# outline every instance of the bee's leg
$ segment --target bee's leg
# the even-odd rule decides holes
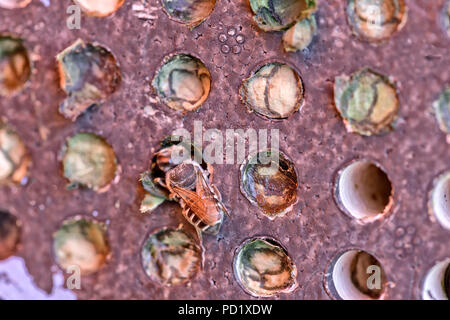
[[[216,186],[211,184],[211,188],[221,204],[222,209],[229,218],[231,218],[231,216],[227,208],[222,203],[222,197],[220,192]]]
[[[173,201],[178,201],[180,204],[181,206],[181,199],[178,199],[177,194],[172,192],[170,193],[169,194],[168,198]]]
[[[210,186],[214,193],[217,197],[219,201],[222,201],[222,197],[220,192],[216,186],[212,184]]]
[[[159,178],[155,178],[154,181],[156,183],[167,189],[168,189],[168,188],[166,184],[162,178],[158,177]]]
[[[202,250],[204,249],[202,243],[202,232],[200,228],[196,227],[195,229],[196,229],[197,234],[200,244],[202,248]]]
[[[203,245],[202,236],[202,232],[200,228],[196,227],[195,227],[199,241],[201,249],[201,267],[202,271],[204,269],[205,255],[205,249]]]
[[[190,220],[189,214],[191,210],[190,209],[182,199],[181,198],[179,202],[181,209],[182,207],[182,213],[185,218],[188,222],[192,224],[192,222]]]
[[[164,186],[169,192],[169,196],[168,196],[170,200],[174,201],[178,201],[179,202],[181,207],[183,208],[185,207],[181,204],[184,203],[172,189],[167,186],[167,184],[164,185]]]

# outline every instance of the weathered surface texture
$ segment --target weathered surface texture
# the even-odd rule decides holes
[[[168,18],[157,0],[129,0],[112,16],[100,19],[83,16],[81,30],[69,30],[66,26],[66,10],[71,1],[34,1],[24,9],[10,11],[0,8],[0,31],[18,34],[26,40],[34,65],[32,78],[25,90],[11,99],[0,98],[0,114],[17,129],[30,151],[33,161],[26,186],[0,186],[0,207],[17,215],[23,222],[22,246],[17,255],[23,257],[38,286],[48,291],[52,289],[52,272],[56,271],[51,249],[52,234],[65,218],[76,215],[94,215],[109,224],[108,233],[112,250],[112,258],[99,273],[82,278],[82,290],[75,292],[79,299],[206,299],[251,299],[240,287],[233,276],[232,263],[235,249],[250,235],[269,235],[284,244],[298,269],[298,288],[292,293],[279,295],[279,299],[330,299],[324,288],[324,275],[330,262],[337,252],[349,248],[360,248],[375,254],[384,267],[389,284],[388,299],[420,298],[420,286],[425,273],[435,261],[450,256],[450,233],[431,219],[427,210],[426,199],[433,177],[449,168],[450,148],[431,111],[431,105],[450,81],[450,41],[436,20],[444,0],[406,0],[409,9],[408,20],[404,28],[385,43],[376,45],[361,42],[352,35],[346,20],[344,0],[321,1],[317,14],[318,34],[307,52],[285,53],[282,48],[282,33],[260,32],[252,20],[248,0],[219,0],[209,19],[192,31]],[[204,270],[190,284],[166,289],[148,279],[141,266],[140,250],[148,234],[159,227],[177,225],[184,222],[176,204],[166,203],[150,216],[138,213],[143,191],[138,182],[139,173],[147,169],[152,153],[158,148],[159,142],[175,128],[184,127],[191,131],[195,120],[201,120],[207,128],[276,128],[280,130],[280,147],[295,162],[299,180],[299,200],[292,211],[282,218],[269,221],[239,191],[239,165],[215,165],[215,181],[233,218],[226,219],[218,237],[205,236],[206,261]],[[58,113],[58,106],[65,96],[58,86],[55,55],[78,39],[97,42],[110,49],[120,63],[124,81],[118,91],[99,108],[89,112],[73,123]],[[366,66],[393,77],[398,86],[401,106],[396,131],[380,137],[363,137],[347,132],[333,105],[333,80],[338,75],[351,73]],[[395,188],[394,211],[385,219],[363,227],[339,211],[332,194],[335,172],[355,157],[374,158],[385,168]],[[287,120],[272,122],[248,113],[239,98],[238,91],[241,81],[263,62],[274,58],[292,64],[304,79],[306,99],[302,109]],[[89,131],[101,135],[113,146],[122,169],[121,180],[102,195],[86,190],[66,190],[58,154],[66,138],[80,131]],[[199,111],[184,116],[155,101],[150,83],[164,56],[174,52],[187,52],[200,58],[211,71],[212,86],[209,98]],[[233,50],[236,39],[227,35],[228,50],[218,38],[230,28],[245,36],[245,41]],[[135,5],[142,5],[149,20],[138,19]]]

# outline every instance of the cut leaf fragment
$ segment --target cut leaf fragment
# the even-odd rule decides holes
[[[287,118],[300,109],[303,102],[304,96],[304,92],[302,80],[296,71],[286,64],[276,62],[265,64],[254,72],[252,76],[244,80],[240,90],[240,95],[242,102],[246,104],[250,112],[254,112],[270,119],[282,119]]]
[[[18,245],[20,241],[20,237],[21,229],[19,220],[13,215],[8,212],[4,211],[0,211],[0,261],[9,257],[13,255],[17,250]]]
[[[154,196],[151,194],[146,194],[142,202],[141,201],[140,212],[143,213],[149,213],[155,210],[155,209],[167,199]]]
[[[31,74],[31,65],[26,48],[25,48],[21,39],[18,39],[11,36],[4,35],[0,35],[0,96],[10,97],[21,90],[29,79]]]
[[[106,236],[106,229],[104,225],[98,222],[83,218],[77,217],[65,221],[59,229],[53,236],[53,244],[54,256],[58,265],[65,271],[73,274],[74,268],[78,268],[82,275],[91,274],[98,271],[105,263],[110,253],[110,248]]]
[[[69,188],[85,187],[97,191],[103,190],[115,179],[117,172],[117,162],[114,151],[110,145],[102,138],[96,135],[89,133],[79,133],[68,139],[63,150],[63,171],[64,175],[70,182]]]
[[[298,184],[296,171],[294,165],[283,153],[272,150],[265,150],[249,158],[247,162],[242,165],[241,170],[241,191],[251,203],[259,208],[265,216],[271,219],[282,216],[290,210],[297,201],[297,190]]]
[[[377,42],[388,39],[391,36],[403,26],[406,21],[407,15],[407,9],[404,0],[348,0],[347,11],[347,15],[348,21],[355,35],[362,40],[373,42]]]
[[[196,27],[209,17],[213,10],[216,2],[216,0],[161,0],[162,5],[164,10],[171,19],[175,21],[186,25],[192,29]]]
[[[66,117],[74,121],[91,106],[99,104],[103,102],[116,91],[121,82],[121,76],[120,69],[113,55],[106,49],[100,46],[88,43],[88,45],[79,39],[72,45],[57,55],[58,68],[60,77],[60,87],[65,91],[68,96],[60,106],[59,112]]]
[[[313,39],[317,32],[317,24],[314,15],[311,16],[299,21],[291,27],[284,33],[283,37],[283,41],[284,47],[286,51],[294,51],[303,50],[307,48],[311,43]]]
[[[270,297],[282,293],[288,293],[293,291],[297,286],[296,275],[297,277],[297,270],[295,265],[285,249],[276,241],[270,238],[258,237],[247,241],[240,247],[234,260],[234,270],[236,278],[243,289],[250,294],[256,297]]]
[[[0,183],[7,183],[9,182],[18,183],[26,176],[30,162],[30,158],[28,154],[25,146],[16,132],[7,125],[0,121]]]
[[[152,85],[154,89],[161,101],[173,109],[183,111],[196,111],[205,101],[209,94],[211,86],[211,78],[209,70],[206,67],[199,59],[187,54],[179,54],[164,58],[163,64],[157,72],[153,80]]]
[[[183,284],[193,279],[200,270],[202,259],[202,252],[199,246],[192,237],[182,230],[170,228],[164,228],[153,233],[145,243],[141,252],[142,264],[147,275],[152,279],[162,284],[167,286]]]
[[[434,112],[440,128],[445,134],[450,134],[450,86],[443,91],[438,100],[433,103]]]
[[[373,71],[367,67],[349,76],[340,76],[335,79],[334,92],[334,98],[337,109],[346,124],[348,131],[357,133],[366,136],[383,134],[392,131],[399,108],[399,103],[396,89],[393,83],[386,77]]]
[[[259,28],[265,31],[277,31],[284,30],[288,28],[298,21],[308,16],[316,10],[316,1],[312,0],[250,0],[250,5],[253,12],[255,14],[253,18]]]

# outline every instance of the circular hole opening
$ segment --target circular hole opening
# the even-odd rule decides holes
[[[193,112],[200,108],[209,96],[211,85],[211,75],[208,69],[201,60],[189,54],[183,53],[169,55],[165,57],[162,64],[157,71],[152,82],[152,86],[161,101],[169,107],[175,110],[186,112],[188,111]]]
[[[304,91],[303,80],[297,71],[289,65],[278,61],[273,61],[258,67],[249,78],[244,79],[239,91],[241,100],[247,107],[249,112],[254,112],[258,115],[270,119],[284,119],[288,118],[300,109],[304,102]]]
[[[66,93],[67,97],[61,104],[58,111],[65,117],[74,121],[94,105],[100,105],[110,97],[113,93],[117,91],[122,81],[122,77],[119,65],[113,54],[107,49],[101,45],[85,42],[79,38],[78,40],[58,54],[56,58],[59,77],[59,83],[62,90]],[[94,95],[91,90],[96,90]],[[100,114],[104,111],[100,109]]]
[[[181,229],[167,228],[163,228],[156,231],[149,236],[145,242],[141,250],[141,260],[145,273],[152,279],[164,285],[168,286],[177,285],[189,282],[200,272],[202,261],[202,250],[200,245],[187,233]]]
[[[62,157],[63,175],[70,183],[68,186],[69,189],[74,189],[79,187],[91,189],[100,193],[106,191],[110,185],[117,177],[119,173],[119,169],[114,150],[103,138],[94,134],[86,132],[81,132],[69,138],[68,138],[62,150]]]
[[[24,44],[24,40],[8,34],[0,34],[0,72],[1,76],[0,83],[0,96],[9,97],[13,96],[20,92],[25,86],[29,80],[31,75],[31,63],[28,51]]]
[[[437,179],[431,194],[430,202],[430,206],[432,211],[439,222],[443,227],[450,230],[450,171]]]
[[[423,287],[422,296],[424,300],[450,300],[450,258],[448,258],[444,261],[439,262],[429,270],[425,278]]]
[[[27,6],[31,1],[32,0],[0,0],[0,7],[8,9],[12,9],[23,8]]]
[[[384,271],[378,260],[373,256],[365,251],[357,250],[351,250],[341,254],[336,258],[334,263],[331,268],[331,280],[332,295],[339,299],[348,300],[375,300],[382,299],[384,294],[386,283],[386,279]]]
[[[163,9],[171,19],[179,23],[186,24],[191,30],[199,25],[210,16],[215,6],[216,0],[188,0],[190,1],[182,0],[161,0],[161,2]]]
[[[75,4],[79,5],[81,8],[87,15],[97,17],[105,17],[110,15],[117,11],[123,4],[126,0],[74,0]]]
[[[357,161],[346,167],[340,174],[337,187],[338,202],[342,205],[346,212],[356,219],[366,222],[372,221],[377,219],[389,211],[393,202],[393,189],[390,181],[387,175],[380,167],[373,163],[368,161]]]
[[[354,0],[349,0],[347,6],[347,18],[354,34],[360,39],[364,41],[374,42],[378,42],[389,39],[392,35],[403,27],[407,19],[407,8],[404,0],[384,0],[380,1]]]
[[[334,97],[335,105],[345,125],[348,132],[353,132],[363,136],[382,135],[394,130],[394,125],[398,115],[399,107],[399,100],[397,90],[397,85],[391,81],[389,77],[367,67],[364,67],[348,76],[342,75],[335,78],[334,89]]]
[[[19,220],[13,215],[9,212],[0,210],[0,260],[3,260],[15,254],[17,250],[18,245],[20,241],[20,235],[21,231],[20,224]]]
[[[283,216],[292,210],[293,206],[297,203],[297,194],[298,182],[297,175],[294,163],[282,152],[270,149],[268,149],[251,156],[241,167],[241,191],[249,201],[260,209],[261,213],[271,219]]]
[[[7,124],[0,120],[0,184],[12,182],[15,183],[21,183],[28,173],[28,170],[31,160],[26,147],[21,138],[15,130]]]
[[[79,216],[65,220],[59,228],[53,235],[53,250],[54,258],[59,267],[63,270],[70,273],[77,269],[83,275],[87,275],[92,274],[100,270],[104,265],[110,256],[111,250],[106,232],[106,225],[96,220]]]
[[[266,237],[257,237],[248,240],[237,249],[233,264],[233,268],[236,279],[245,292],[256,297],[271,297],[283,293],[289,293],[295,290],[297,286],[297,268],[286,250],[279,242],[272,238]]]

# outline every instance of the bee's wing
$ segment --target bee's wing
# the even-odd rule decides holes
[[[211,225],[215,223],[216,219],[215,215],[211,216],[205,204],[203,199],[196,193],[192,191],[175,186],[173,188],[174,192],[178,195],[195,214],[198,218],[202,220],[206,224]]]
[[[201,198],[210,200],[215,197],[211,190],[210,186],[204,176],[202,171],[201,170],[197,170],[196,191]]]
[[[220,192],[216,186],[215,185],[211,185],[211,187],[214,191],[215,192],[219,202],[222,210],[230,219],[232,218],[228,210],[222,202],[222,200]]]
[[[219,191],[218,190],[214,185],[210,186],[209,185],[201,171],[197,171],[197,178],[196,189],[202,198],[210,199],[210,200],[214,199],[215,202],[219,202],[216,204],[221,207],[221,209],[227,216],[231,218],[230,214],[226,208],[219,199],[215,198],[213,192],[212,194],[211,189],[219,195],[220,195]]]

